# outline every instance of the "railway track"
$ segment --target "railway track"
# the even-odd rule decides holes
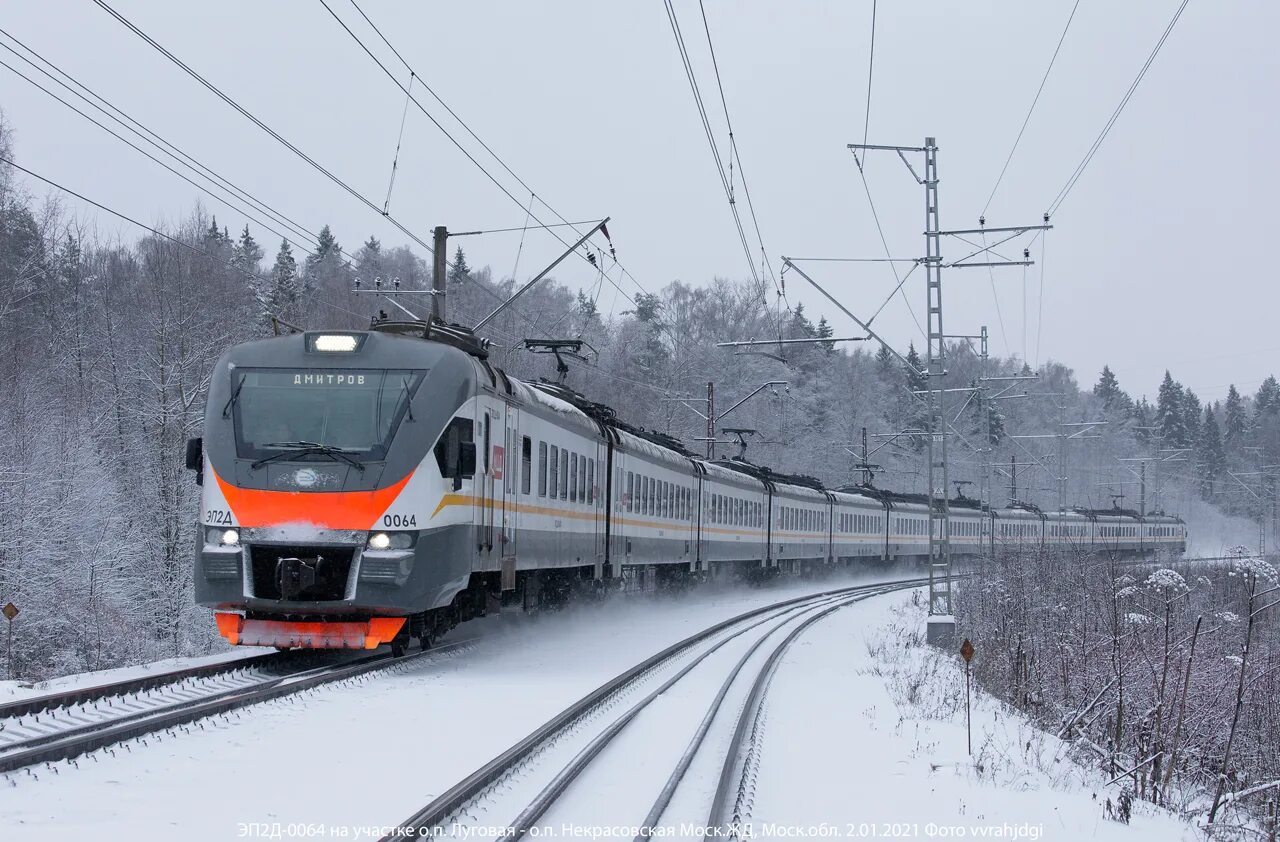
[[[924,584],[924,578],[842,588],[764,606],[726,620],[672,645],[591,692],[444,793],[406,821],[387,840],[428,836],[443,828],[469,828],[468,835],[476,828],[497,829],[491,836],[507,839],[532,834],[545,835],[560,822],[617,827],[619,816],[602,794],[622,789],[630,807],[636,804],[635,792],[657,792],[655,800],[636,806],[637,840],[667,817],[699,827],[726,828],[741,811],[753,767],[751,748],[762,727],[761,707],[774,671],[787,649],[812,625],[841,608],[875,596]],[[703,792],[708,770],[719,780],[714,792]],[[690,709],[704,711],[690,737],[689,733]],[[677,707],[679,725],[669,728],[665,714]],[[656,755],[672,757],[670,765],[644,763]],[[696,766],[702,775],[687,775]]]
[[[70,759],[97,749],[329,683],[349,679],[376,670],[407,665],[468,643],[465,639],[400,658],[385,653],[343,658],[316,666],[314,653],[271,653],[225,664],[210,665],[38,697],[0,706],[0,774],[35,764]]]

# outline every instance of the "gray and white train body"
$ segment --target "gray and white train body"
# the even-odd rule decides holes
[[[409,635],[428,639],[443,627],[483,612],[497,602],[555,600],[582,582],[618,581],[642,571],[659,577],[711,573],[734,567],[754,572],[918,559],[928,556],[928,504],[921,498],[858,487],[832,491],[809,479],[782,475],[741,461],[710,462],[685,451],[675,440],[623,424],[611,411],[559,385],[517,381],[491,365],[480,342],[450,326],[387,322],[367,331],[306,332],[237,345],[221,355],[212,374],[203,438],[189,442],[187,458],[203,488],[195,572],[196,601],[216,611],[219,629],[231,643],[318,648],[371,648],[387,641],[402,648]],[[971,501],[956,500],[951,519],[953,553],[962,558],[985,545],[1064,544],[1124,551],[1175,550],[1185,545],[1185,527],[1175,518],[1104,512],[1047,514],[1024,508],[982,513]]]

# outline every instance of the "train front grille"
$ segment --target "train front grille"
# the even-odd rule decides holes
[[[355,547],[256,545],[250,548],[254,597],[258,598],[293,601],[336,601],[344,599]]]

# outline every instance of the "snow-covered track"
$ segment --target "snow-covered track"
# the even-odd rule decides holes
[[[286,661],[292,653],[271,652],[232,660],[189,667],[121,680],[77,687],[0,704],[0,721],[21,717],[62,708],[68,708],[110,698],[138,693],[195,678],[209,677],[251,668],[268,666]]]
[[[794,642],[810,627],[836,611],[855,602],[877,594],[871,593],[840,601],[819,609],[799,622],[774,648],[758,671],[738,720],[724,760],[715,794],[705,825],[717,838],[736,838],[734,828],[743,826],[750,818],[751,782],[754,776],[758,742],[764,723],[764,700],[781,659]],[[901,588],[883,588],[879,593]],[[651,816],[656,824],[658,816]]]
[[[544,781],[518,816],[488,815],[485,824],[510,828],[503,838],[522,835],[559,800],[572,783],[651,701],[656,700],[721,647],[754,628],[773,623],[742,655],[723,684],[649,816],[661,815],[742,669],[772,633],[812,611],[801,627],[845,605],[890,591],[919,586],[928,581],[920,578],[847,587],[780,601],[748,611],[702,630],[674,644],[629,669],[572,704],[529,735],[449,789],[399,826],[400,834],[411,828],[416,835],[429,835],[432,828],[456,823],[465,825],[477,812],[490,814],[496,790],[509,791],[497,801],[508,800],[522,769],[543,759],[554,764],[557,754],[574,753],[556,774],[540,776]],[[590,729],[592,735],[579,749],[589,719],[619,703],[659,671],[696,652],[691,661],[608,724]],[[771,656],[761,671],[770,671],[777,660]],[[791,634],[778,647],[783,650],[795,637]]]
[[[72,758],[110,745],[333,682],[352,678],[371,671],[402,666],[467,643],[463,640],[400,658],[382,652],[303,669],[270,669],[274,661],[247,667],[236,661],[237,668],[185,679],[137,692],[95,698],[90,701],[0,720],[0,774],[34,764]]]

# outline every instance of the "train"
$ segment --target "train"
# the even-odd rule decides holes
[[[564,601],[581,590],[657,585],[735,574],[754,578],[848,566],[925,562],[929,554],[928,499],[860,484],[830,489],[815,479],[776,472],[741,458],[701,459],[672,437],[628,424],[611,409],[558,382],[517,380],[489,361],[488,344],[457,324],[380,319],[367,330],[300,331],[231,346],[217,359],[211,376],[202,436],[186,442],[186,464],[201,487],[194,565],[194,599],[214,612],[218,632],[231,644],[313,649],[372,649],[387,644],[399,655],[416,639],[424,647],[457,623],[508,606],[530,608]],[[959,495],[951,501],[949,526],[953,560],[1010,547],[1065,546],[1127,554],[1181,554],[1187,530],[1178,517],[1116,509],[1043,512],[1024,504],[988,510]]]

